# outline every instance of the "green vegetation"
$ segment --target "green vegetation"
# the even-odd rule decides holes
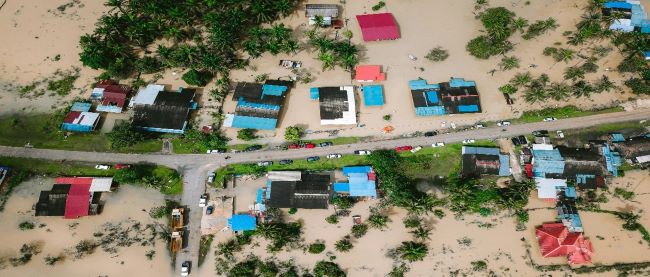
[[[339,240],[335,243],[335,249],[340,252],[348,252],[353,248],[353,244],[351,243],[350,238],[349,236],[345,236],[345,237]]]
[[[246,129],[242,129],[238,130],[237,134],[237,138],[242,140],[247,141],[253,140],[257,138],[255,129],[245,128]]]
[[[296,126],[290,126],[285,129],[285,131],[284,136],[285,140],[293,142],[298,141],[301,139],[304,134],[304,129],[300,127]]]
[[[349,40],[335,40],[328,37],[327,34],[319,34],[320,23],[323,18],[317,17],[317,24],[314,25],[314,29],[308,31],[307,35],[309,39],[309,44],[318,50],[318,58],[322,64],[322,70],[334,69],[337,65],[346,70],[352,70],[359,61],[358,52],[358,48]]]
[[[145,140],[145,136],[140,132],[133,127],[130,123],[122,122],[114,127],[112,131],[106,135],[112,149],[119,149],[129,147],[134,145]]]
[[[171,214],[172,210],[180,206],[180,203],[179,203],[175,201],[165,199],[165,205],[151,208],[149,212],[150,217],[154,218],[155,219],[161,219],[165,217],[167,217],[167,221],[171,221]]]
[[[547,47],[543,50],[543,54],[546,56],[551,56],[555,61],[556,62],[563,62],[567,63],[575,58],[575,56],[576,52],[574,50],[567,48],[563,48]]]
[[[356,238],[360,238],[364,236],[367,233],[368,229],[368,225],[364,224],[357,224],[352,226],[351,232],[352,236]]]
[[[377,211],[373,211],[368,218],[368,222],[369,226],[374,228],[376,229],[383,230],[387,225],[390,221],[387,215],[381,214]]]
[[[183,135],[177,138],[172,141],[175,153],[181,154],[192,153],[206,153],[206,150],[225,149],[228,141],[228,138],[216,131],[209,134],[206,134],[197,129],[187,129]]]
[[[616,189],[615,187],[614,194],[615,196],[621,198],[625,200],[631,200],[635,197],[635,193],[633,191],[629,191],[622,188],[617,187]]]
[[[529,25],[527,30],[522,36],[525,40],[529,40],[541,35],[545,33],[550,30],[555,30],[559,26],[554,18],[550,17],[545,20],[539,20]]]
[[[322,253],[325,249],[326,248],[324,243],[320,242],[316,242],[309,245],[308,250],[309,253],[316,254]]]
[[[428,252],[428,248],[426,244],[418,242],[410,241],[404,241],[401,246],[396,249],[398,253],[400,258],[409,262],[421,261],[427,256]]]
[[[330,224],[337,224],[339,222],[338,217],[336,214],[333,214],[325,218],[326,222]]]
[[[0,189],[0,212],[4,211],[4,208],[7,201],[15,188],[28,178],[30,174],[28,170],[24,168],[15,167],[7,163],[8,158],[4,157],[0,157],[0,165],[7,165],[11,167],[11,170],[5,181],[6,185]]]
[[[392,115],[388,114],[387,114],[382,117],[385,121],[390,121],[392,117]]]
[[[201,236],[200,243],[199,251],[198,266],[201,266],[205,260],[210,250],[214,236],[212,235],[203,235],[205,236]]]
[[[429,51],[425,58],[429,60],[434,62],[438,62],[446,60],[449,56],[448,50],[445,49],[439,46],[437,46]]]
[[[335,206],[339,209],[344,210],[350,209],[355,203],[356,202],[353,198],[344,196],[337,196],[332,199],[330,203]]]
[[[113,177],[115,182],[126,184],[142,185],[143,186],[158,189],[162,194],[171,195],[180,194],[182,191],[182,179],[179,174],[175,170],[162,166],[147,164],[135,164],[128,168],[117,170]]]
[[[47,89],[56,93],[57,95],[62,96],[68,95],[74,87],[74,82],[78,79],[80,71],[76,70],[72,72],[64,73],[57,72],[60,78],[59,79],[51,80],[47,82]]]
[[[35,226],[34,223],[27,221],[23,221],[18,225],[19,229],[24,231],[26,230],[30,230],[34,229]]]
[[[476,260],[478,261],[473,261],[471,262],[472,270],[476,272],[477,271],[483,271],[487,270],[487,262],[483,260]]]
[[[327,261],[318,261],[314,268],[314,276],[319,277],[327,276],[328,277],[345,277],[346,275],[344,271],[335,263]]]
[[[199,86],[204,86],[213,78],[213,74],[211,72],[205,71],[199,71],[193,68],[188,71],[182,75],[182,80],[186,82],[188,85]]]
[[[504,71],[510,70],[512,69],[519,68],[520,66],[519,62],[520,62],[518,58],[513,56],[504,56],[499,64],[500,69]]]
[[[378,3],[372,6],[372,10],[375,11],[377,11],[384,7],[385,7],[386,3],[383,1],[379,1]]]
[[[480,19],[486,31],[487,35],[482,35],[469,41],[466,47],[467,51],[472,55],[480,59],[487,59],[492,56],[502,54],[504,54],[512,49],[513,45],[508,39],[516,29],[514,22],[515,14],[511,11],[503,7],[496,7],[494,8],[489,8],[479,14],[478,18]]]
[[[524,112],[520,118],[512,119],[513,123],[524,123],[537,122],[542,121],[545,117],[567,118],[576,117],[587,116],[605,113],[618,112],[623,111],[623,107],[615,107],[588,111],[582,110],[574,106],[566,106],[559,108],[546,108],[541,110],[529,111]]]
[[[266,222],[258,225],[255,234],[260,236],[270,241],[270,243],[267,247],[268,251],[273,253],[278,252],[283,248],[289,244],[296,242],[300,240],[301,230],[302,226],[300,222],[291,222],[287,223],[279,221],[277,222]]]

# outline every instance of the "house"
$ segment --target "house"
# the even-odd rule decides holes
[[[624,142],[626,140],[624,136],[620,133],[610,133],[609,136],[610,141],[613,142]]]
[[[582,233],[577,233],[571,232],[561,223],[546,223],[536,228],[536,234],[541,252],[543,257],[558,257],[567,256],[569,264],[578,264],[591,263],[591,256],[593,252],[592,244],[589,240],[585,239]]]
[[[557,191],[567,187],[566,179],[537,178],[535,178],[536,187],[538,192],[538,198],[547,201],[555,201],[557,198]]]
[[[375,199],[377,197],[376,174],[371,166],[347,166],[342,169],[344,176],[348,177],[348,182],[340,182],[334,183],[333,188],[334,192],[340,195],[346,195],[352,197]]]
[[[338,18],[339,12],[338,6],[334,4],[306,4],[305,14],[309,21],[309,25],[314,25],[316,22],[316,16],[320,16],[322,18],[324,26],[331,26],[334,19]]]
[[[293,208],[316,209],[327,209],[330,197],[330,192],[332,183],[330,174],[324,174],[308,173],[296,171],[282,171],[278,172],[269,172],[266,190],[264,194],[266,207],[273,208]]]
[[[552,176],[561,176],[564,172],[565,164],[564,159],[561,155],[559,150],[553,148],[553,145],[545,144],[533,144],[532,149],[532,172],[534,177],[541,178],[546,178]]]
[[[462,146],[462,156],[461,162],[462,168],[462,174],[465,176],[479,176],[485,174],[489,175],[510,176],[510,160],[508,155],[501,154],[499,148]]]
[[[561,221],[564,226],[571,232],[583,232],[583,226],[576,205],[576,201],[577,195],[576,191],[574,187],[568,187],[564,188],[561,188],[558,192],[556,207],[557,215],[557,219]]]
[[[357,15],[356,17],[361,29],[363,40],[367,42],[369,41],[388,40],[400,39],[400,33],[396,22],[392,13],[380,13],[378,14],[371,14]]]
[[[638,31],[645,34],[650,33],[650,20],[648,20],[646,11],[638,0],[629,0],[625,1],[611,1],[603,3],[603,9],[602,11],[605,16],[609,16],[617,12],[621,17],[613,21],[608,29],[623,32],[629,32]]]
[[[181,88],[177,91],[165,91],[162,85],[150,84],[140,90],[128,105],[134,108],[133,125],[136,127],[149,132],[183,134],[188,125],[190,111],[196,108],[196,104],[194,101],[195,93],[195,89],[185,89]]]
[[[608,172],[614,176],[618,176],[618,168],[623,165],[622,164],[622,159],[620,153],[613,151],[608,143],[603,143],[603,147],[601,148],[601,152],[604,159],[606,168]]]
[[[365,107],[366,106],[383,106],[384,104],[383,89],[382,85],[366,85],[362,87],[364,102]]]
[[[355,81],[360,82],[373,82],[384,81],[386,78],[385,73],[381,73],[381,67],[378,65],[360,65],[355,67]]]
[[[476,113],[480,113],[481,109],[479,93],[476,88],[476,83],[472,81],[467,81],[462,78],[451,78],[449,82],[445,82],[437,84],[428,84],[426,80],[421,79],[409,81],[409,86],[415,108],[416,116],[427,116],[453,114]]]
[[[272,80],[268,80],[263,84],[241,82],[237,84],[232,100],[237,102],[236,110],[234,114],[227,114],[223,124],[224,127],[243,128],[248,128],[260,130],[273,130],[277,127],[278,121],[284,102],[289,90],[293,84],[293,81]]]
[[[237,213],[227,220],[229,228],[231,228],[233,232],[251,231],[256,229],[256,217],[246,214],[241,214],[237,215]]]
[[[310,93],[311,99],[315,100],[318,99],[320,111],[321,125],[356,125],[357,121],[356,106],[354,90],[354,86],[344,86],[340,87],[327,87],[311,88]]]
[[[91,103],[79,102],[74,102],[70,110],[64,119],[61,126],[62,130],[66,131],[75,132],[92,132],[97,126],[99,122],[100,118],[100,114],[98,113],[89,112],[92,105]]]
[[[120,113],[123,111],[126,101],[126,99],[131,90],[128,86],[120,85],[116,82],[111,80],[103,80],[96,85],[91,94],[90,100],[96,100],[100,102],[96,108],[96,111],[101,112]]]
[[[623,142],[612,143],[616,151],[627,161],[632,164],[643,164],[650,163],[650,137],[644,136],[630,138]]]
[[[111,192],[112,178],[78,177],[59,177],[55,179],[55,183],[50,191],[41,191],[39,199],[36,205],[36,216],[63,216],[67,219],[71,219],[89,215],[94,215],[99,213],[101,204],[100,200],[102,192]]]

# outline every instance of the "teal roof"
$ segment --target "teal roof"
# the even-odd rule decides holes
[[[440,88],[439,84],[428,84],[426,80],[420,79],[418,80],[413,80],[409,81],[409,86],[411,90],[437,90]]]
[[[282,96],[288,89],[286,86],[264,84],[262,87],[262,99],[264,95]]]
[[[313,100],[318,100],[319,98],[319,89],[314,87],[315,88],[310,88],[310,99]]]
[[[441,115],[445,115],[446,111],[444,106],[430,106],[428,107],[416,107],[416,115],[419,116],[426,116]]]
[[[261,130],[272,130],[276,128],[277,123],[277,119],[273,118],[266,118],[246,116],[236,115],[233,118],[232,128],[247,128]]]
[[[233,215],[232,217],[228,219],[228,224],[233,231],[242,231],[255,230],[256,228],[256,218],[250,215]]]
[[[384,105],[383,88],[381,85],[367,85],[362,88],[364,99],[364,104],[367,106],[380,106]]]
[[[450,81],[450,87],[475,87],[476,85],[477,84],[473,81],[465,81],[464,78],[452,78]]]
[[[92,105],[91,103],[81,102],[74,102],[71,107],[70,111],[88,112],[91,109]]]

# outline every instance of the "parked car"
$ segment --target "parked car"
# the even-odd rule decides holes
[[[208,174],[207,182],[210,183],[212,183],[214,180],[215,174],[214,172],[210,172],[212,173]]]
[[[316,156],[311,156],[313,157],[308,157],[307,160],[309,162],[314,162],[320,160],[320,157]]]
[[[372,152],[369,150],[356,150],[355,149],[354,154],[359,155],[370,155]]]
[[[127,169],[131,167],[131,165],[127,164],[115,164],[114,167],[116,170]]]
[[[547,131],[549,130],[535,130],[537,131],[533,131],[532,134],[537,137],[546,136],[547,136],[549,132]]]
[[[298,149],[302,147],[298,144],[290,144],[289,146],[288,144],[288,149]]]
[[[504,126],[510,126],[511,124],[511,122],[509,121],[498,121],[497,124],[497,126],[501,127]]]
[[[315,148],[316,146],[315,144],[311,143],[306,143],[304,146],[305,148],[310,149]]]
[[[331,146],[335,145],[331,142],[322,142],[317,145],[319,147],[324,147]]]
[[[112,167],[110,165],[100,164],[99,164],[95,166],[95,169],[104,170],[108,170]]]
[[[208,196],[207,194],[203,194],[200,196],[199,203],[199,207],[205,207],[207,204]]]
[[[421,150],[423,148],[420,146],[418,146],[410,150],[411,153],[415,153]]]
[[[461,142],[464,144],[468,144],[475,143],[475,140],[473,139],[465,139]]]
[[[563,132],[564,131],[558,130],[556,132],[557,138],[564,138],[565,136]]]
[[[214,206],[210,205],[212,206],[208,206],[206,209],[206,215],[210,215],[212,214],[214,210]]]
[[[245,151],[253,151],[260,150],[262,147],[262,145],[253,145],[248,147],[247,147]]]
[[[395,151],[399,152],[403,152],[412,150],[414,148],[411,146],[400,146],[395,148]]]
[[[442,142],[435,142],[437,143],[433,143],[431,146],[435,148],[436,147],[442,147],[446,145]]]
[[[547,117],[542,120],[545,122],[555,121],[558,119],[554,117]]]
[[[191,262],[189,261],[185,261],[182,263],[181,270],[181,276],[188,276],[190,272],[191,264]]]
[[[337,159],[342,157],[342,155],[337,153],[335,154],[328,154],[326,157],[329,159]]]
[[[273,162],[271,161],[261,161],[256,164],[259,166],[269,166],[273,165]]]
[[[280,160],[279,163],[281,165],[288,165],[293,163],[293,160],[287,159],[283,160]]]
[[[227,151],[224,149],[214,149],[212,150],[207,150],[207,152],[205,153],[209,154],[224,153]]]
[[[480,129],[485,128],[487,127],[483,124],[477,124],[476,123],[475,128]]]
[[[437,135],[437,132],[435,131],[428,131],[430,132],[425,132],[424,135],[426,137],[431,137]]]

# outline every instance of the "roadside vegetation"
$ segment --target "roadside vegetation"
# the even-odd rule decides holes
[[[583,110],[575,106],[570,105],[565,107],[555,108],[545,108],[540,110],[524,111],[521,117],[510,120],[514,123],[524,123],[539,122],[548,117],[554,117],[559,119],[577,117],[587,116],[606,113],[619,112],[624,111],[622,107],[617,106],[615,107],[599,109],[589,110]]]

